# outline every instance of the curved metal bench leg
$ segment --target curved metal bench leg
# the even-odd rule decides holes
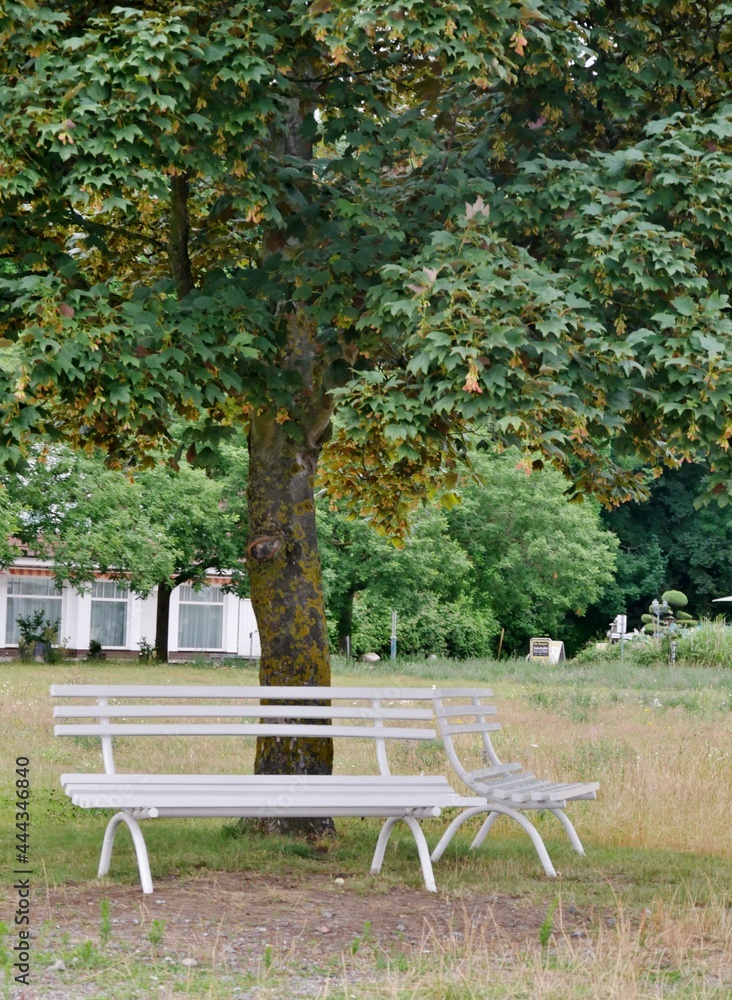
[[[537,830],[532,823],[517,811],[508,807],[491,802],[486,806],[469,808],[459,815],[450,825],[435,849],[432,853],[432,861],[438,861],[456,831],[467,819],[484,812],[491,811],[489,815],[471,846],[471,850],[480,844],[499,815],[505,815],[513,819],[527,832],[531,839],[546,874],[551,877],[556,877],[556,872],[543,841]]]
[[[146,846],[142,832],[137,820],[128,813],[120,812],[111,817],[105,832],[98,872],[98,877],[106,875],[109,871],[116,832],[121,823],[125,823],[129,828],[134,844],[143,893],[153,894],[153,885]]]
[[[492,802],[489,808],[493,811],[508,816],[516,821],[529,835],[541,862],[547,875],[551,877],[556,877],[556,872],[543,841],[536,827],[524,816],[519,812],[507,806],[499,806]]]
[[[385,821],[378,839],[371,867],[371,874],[379,874],[382,866],[387,845],[392,831],[397,822],[404,821],[409,827],[414,837],[417,847],[426,889],[431,892],[437,891],[427,843],[423,832],[417,820],[409,815],[401,817],[391,817]]]
[[[573,825],[562,809],[552,809],[551,811],[559,820],[562,824],[568,836],[572,846],[579,855],[585,856],[585,851]]]
[[[485,810],[484,806],[467,808],[455,818],[448,827],[432,853],[431,859],[434,863],[439,860],[456,832],[464,822],[476,815],[482,814]]]
[[[390,817],[385,822],[380,832],[372,861],[371,870],[371,874],[377,875],[381,870],[387,845],[394,826],[398,821],[400,817]]]
[[[480,847],[486,838],[492,827],[501,814],[493,810],[484,822],[475,838],[470,846],[471,851]]]

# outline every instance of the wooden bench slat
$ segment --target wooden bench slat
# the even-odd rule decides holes
[[[501,787],[491,790],[491,795],[498,799],[510,799],[516,802],[530,801],[533,792],[543,788],[548,790],[553,788],[554,783],[550,781],[541,781],[533,778],[529,781],[523,782],[508,786]]]
[[[368,775],[326,774],[241,774],[61,774],[62,786],[73,785],[80,788],[87,785],[102,788],[123,788],[143,786],[149,788],[200,788],[257,787],[266,781],[268,787],[327,788],[339,787],[348,788],[358,788],[367,791],[371,788],[385,786],[399,788],[443,788],[452,787],[444,775],[388,775],[372,774]]]
[[[317,806],[334,810],[334,816],[340,808],[359,808],[397,806],[426,808],[439,805],[449,805],[464,801],[464,797],[454,793],[447,795],[434,790],[395,790],[391,792],[380,790],[369,800],[365,800],[362,794],[345,794],[342,788],[331,790],[323,789],[311,790],[310,794],[274,794],[268,789],[248,789],[244,793],[233,788],[217,792],[212,790],[207,793],[197,793],[195,803],[186,791],[171,789],[155,789],[146,793],[139,789],[126,796],[115,795],[107,790],[79,789],[69,786],[66,793],[80,804],[81,800],[94,802],[94,808],[149,808],[170,805],[214,808],[218,806],[260,808],[268,804],[275,812],[280,808],[288,808],[293,811],[302,806]]]
[[[500,778],[491,782],[486,782],[484,787],[487,789],[487,794],[497,794],[499,789],[504,791],[512,789],[516,789],[532,782],[536,783],[539,780],[533,774],[526,772],[519,772],[507,778]]]
[[[579,795],[587,795],[595,793],[599,788],[599,783],[592,783],[558,784],[552,786],[551,791],[555,792],[563,798],[573,798]],[[536,791],[531,793],[531,799],[535,801],[540,801],[542,797],[542,791]]]

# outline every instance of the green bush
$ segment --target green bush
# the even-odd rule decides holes
[[[675,590],[668,590],[661,595],[661,602],[665,601],[673,608],[680,608],[688,606],[688,598],[682,592]]]
[[[397,648],[399,655],[433,655],[457,659],[489,656],[493,650],[493,640],[500,630],[497,622],[489,610],[474,608],[464,597],[452,603],[438,601],[431,597],[427,597],[415,613],[399,615],[397,629]],[[353,650],[355,654],[371,651],[384,655],[389,654],[391,637],[391,609],[382,604],[370,603],[365,599],[358,604],[354,615]]]
[[[635,665],[641,667],[649,667],[662,666],[668,664],[668,654],[664,652],[660,643],[656,640],[650,639],[647,641],[636,641],[627,645],[629,660]]]
[[[584,664],[592,664],[618,660],[620,659],[620,643],[602,643],[602,648],[598,648],[598,639],[593,639],[575,653],[572,661]]]

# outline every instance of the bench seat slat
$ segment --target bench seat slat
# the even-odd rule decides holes
[[[580,795],[594,795],[599,789],[599,783],[595,782],[591,783],[582,783],[559,785],[554,785],[550,791],[555,792],[561,797],[565,799],[572,799]],[[540,800],[543,796],[541,791],[536,791],[531,794],[531,799],[536,801]]]
[[[487,793],[488,798],[493,797],[502,800],[509,799],[516,802],[530,801],[532,794],[539,789],[552,790],[555,784],[550,781],[541,781],[537,779],[530,780],[513,786],[489,789]]]
[[[439,817],[441,809],[435,806],[410,808],[398,805],[381,807],[364,805],[360,806],[344,807],[337,811],[332,807],[324,807],[313,805],[292,810],[278,809],[277,817],[294,818],[349,818],[353,819],[401,817],[410,816],[419,819]],[[271,807],[252,808],[248,809],[225,806],[216,807],[208,810],[204,807],[172,806],[163,806],[157,812],[158,818],[182,818],[235,819],[244,818],[261,819],[272,818],[273,814]],[[139,810],[131,809],[131,814],[144,818],[150,813],[144,808]],[[84,808],[95,808],[86,804]]]
[[[432,709],[406,708],[385,708],[377,709],[367,706],[242,705],[170,705],[128,705],[58,706],[54,708],[54,718],[250,718],[283,718],[287,717],[321,719],[333,718],[342,719],[417,721],[431,721],[433,717]]]
[[[242,785],[267,783],[272,786],[295,784],[299,786],[343,785],[350,787],[367,787],[371,785],[416,786],[448,786],[447,777],[440,775],[338,775],[282,775],[174,774],[120,773],[114,774],[71,773],[61,775],[61,784],[79,784],[86,783],[100,787],[126,785],[152,785],[177,783],[183,787],[203,785],[207,787],[235,783]]]
[[[355,811],[361,809],[389,807],[428,808],[432,806],[450,806],[465,802],[465,797],[453,792],[418,790],[411,793],[404,790],[388,792],[375,790],[368,801],[360,795],[347,796],[342,789],[328,791],[323,789],[311,790],[310,794],[291,794],[287,792],[276,794],[270,789],[240,791],[233,788],[216,793],[212,790],[205,794],[198,792],[194,796],[171,788],[166,792],[159,789],[144,793],[140,790],[125,796],[112,794],[108,791],[80,790],[69,787],[67,793],[75,803],[94,808],[144,808],[161,807],[166,805],[215,808],[223,806],[234,808],[261,808],[268,805],[276,813],[282,807],[294,812],[297,808],[316,806],[335,810],[334,814],[346,807]]]
[[[533,774],[523,771],[520,764],[517,769],[512,768],[511,772],[507,771],[504,777],[499,776],[494,781],[478,782],[475,783],[476,787],[480,787],[489,791],[496,788],[504,788],[517,787],[531,781],[535,782],[539,780]]]
[[[465,798],[450,790],[406,789],[388,791],[376,788],[371,789],[370,800],[365,800],[362,794],[348,794],[343,788],[331,789],[304,789],[292,793],[285,789],[278,791],[270,788],[241,790],[235,787],[204,791],[198,790],[191,791],[173,788],[137,789],[127,794],[115,794],[109,790],[79,789],[67,785],[66,792],[75,801],[93,802],[97,808],[152,807],[166,805],[215,807],[219,806],[240,807],[269,805],[275,811],[280,808],[296,809],[298,805],[315,805],[336,809],[346,806],[355,808],[380,807],[384,805],[411,807],[426,807],[443,803],[462,802]]]
[[[322,737],[346,737],[380,739],[434,740],[436,734],[433,729],[367,726],[341,726],[280,724],[186,723],[174,724],[65,724],[54,726],[56,736],[108,736],[112,737],[135,736],[224,736]]]
[[[503,764],[477,769],[466,773],[466,777],[471,781],[480,781],[485,778],[498,777],[502,775],[507,775],[517,771],[522,771],[522,765],[516,762]]]

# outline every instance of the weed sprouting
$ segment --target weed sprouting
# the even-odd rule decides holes
[[[554,915],[559,904],[559,895],[551,903],[549,907],[545,918],[539,930],[539,942],[543,950],[548,946],[553,932],[553,925]]]
[[[102,961],[102,956],[92,941],[87,940],[77,945],[74,950],[72,960],[75,965],[85,968],[94,968],[99,967]]]
[[[163,919],[155,918],[152,921],[146,935],[148,941],[156,948],[161,943],[166,925],[166,921]]]
[[[105,898],[100,901],[101,920],[100,921],[100,944],[102,948],[105,948],[109,942],[111,935],[111,927],[110,904],[109,899]]]
[[[353,938],[350,947],[351,954],[355,956],[363,945],[371,944],[372,938],[371,921],[365,921],[362,934]]]

